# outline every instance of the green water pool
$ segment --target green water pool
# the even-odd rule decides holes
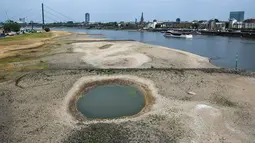
[[[104,85],[98,86],[90,90],[82,95],[78,100],[76,104],[78,111],[88,118],[116,118],[126,116],[130,116],[138,113],[142,110],[145,105],[145,100],[143,95],[141,91],[140,92],[137,88],[130,86],[121,85],[115,84],[110,84],[108,85]]]

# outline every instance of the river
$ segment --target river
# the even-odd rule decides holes
[[[211,63],[215,64],[217,66],[227,68],[235,68],[236,64],[236,57],[238,57],[238,69],[244,69],[250,71],[255,71],[255,40],[245,39],[233,37],[210,36],[200,35],[194,35],[193,39],[169,38],[164,37],[162,33],[156,32],[138,32],[134,31],[114,30],[95,30],[89,29],[67,28],[58,28],[55,30],[61,30],[75,32],[85,32],[89,34],[103,34],[106,38],[114,40],[134,40],[149,44],[158,45],[181,50],[189,52],[206,57],[210,58]]]

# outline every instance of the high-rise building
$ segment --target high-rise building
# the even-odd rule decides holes
[[[238,21],[244,21],[244,16],[245,12],[243,11],[232,11],[234,12],[230,12],[230,19],[236,19]]]
[[[180,17],[179,19],[178,17],[176,20],[176,23],[180,23],[181,21]]]
[[[89,23],[90,21],[90,15],[91,14],[87,13],[85,15],[85,23]]]

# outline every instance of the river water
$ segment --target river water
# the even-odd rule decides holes
[[[220,67],[229,68],[235,68],[236,64],[236,57],[238,57],[238,69],[244,69],[250,71],[255,71],[255,40],[245,39],[233,37],[210,36],[200,35],[194,35],[193,39],[169,38],[164,37],[162,33],[156,32],[143,32],[116,30],[92,30],[88,29],[68,28],[56,29],[58,30],[62,30],[74,32],[85,32],[89,34],[103,34],[106,38],[116,40],[134,40],[150,44],[159,45],[167,47],[181,50],[189,52],[206,57],[210,58],[212,63]]]

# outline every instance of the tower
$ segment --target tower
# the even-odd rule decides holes
[[[143,11],[142,13],[140,21],[140,24],[144,24],[144,22]]]
[[[90,21],[90,15],[91,14],[87,13],[85,15],[85,23],[89,23]]]

